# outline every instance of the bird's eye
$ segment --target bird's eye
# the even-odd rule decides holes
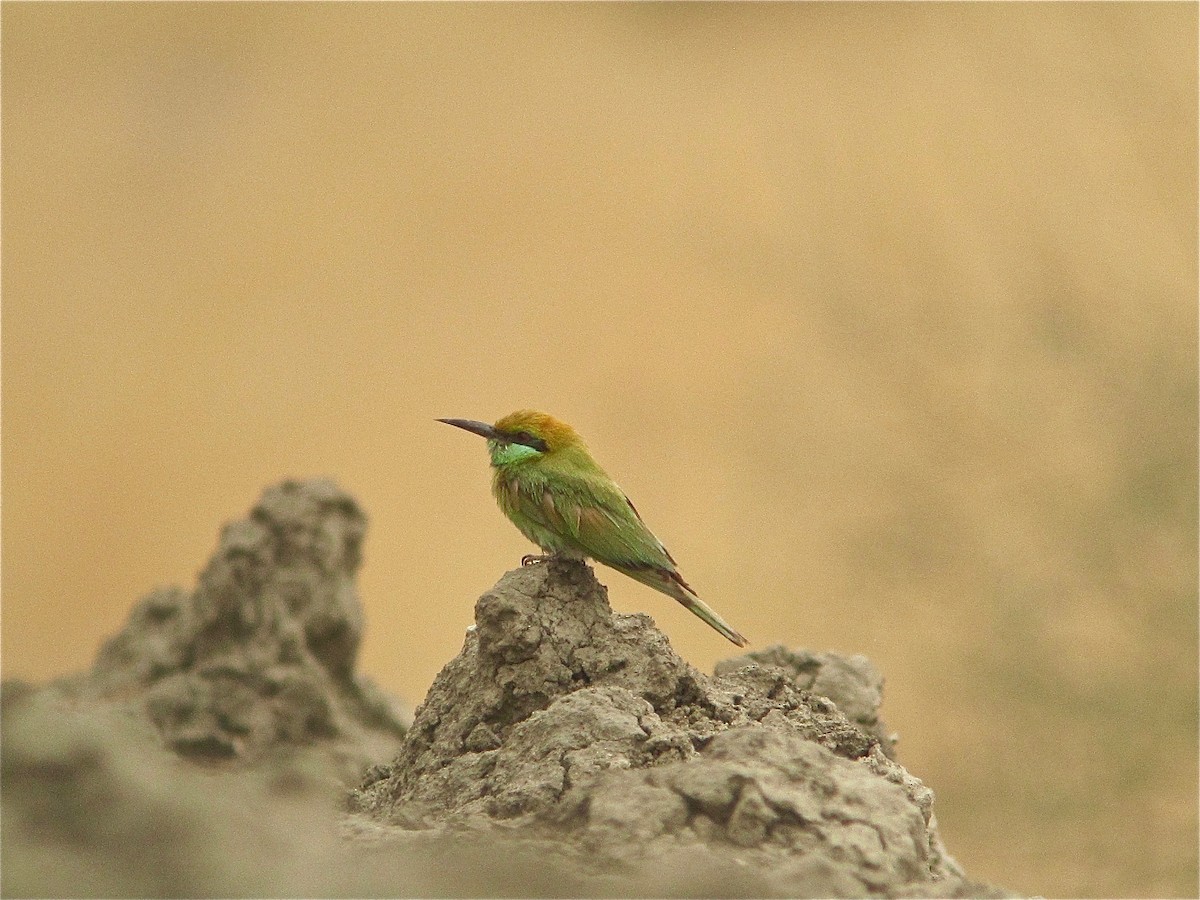
[[[522,430],[513,434],[511,438],[513,442],[519,443],[532,448],[541,452],[547,452],[548,446],[544,440],[533,435],[526,431]]]

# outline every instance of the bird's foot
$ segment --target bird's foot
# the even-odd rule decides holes
[[[554,555],[541,555],[527,554],[521,558],[521,565],[524,567],[544,562],[548,562],[556,558]]]

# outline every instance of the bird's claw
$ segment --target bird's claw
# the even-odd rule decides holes
[[[524,567],[550,560],[552,557],[548,555],[541,555],[527,554],[521,558],[521,565]]]

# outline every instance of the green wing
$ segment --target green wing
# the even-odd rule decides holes
[[[747,646],[747,641],[696,595],[679,574],[674,561],[661,543],[645,525],[633,505],[616,484],[606,477],[587,474],[506,482],[501,488],[518,515],[535,526],[534,531],[548,532],[560,542],[673,598],[738,646]],[[547,542],[534,537],[545,547]]]
[[[562,537],[585,554],[605,564],[634,567],[650,567],[675,571],[675,564],[661,543],[645,525],[632,504],[616,484],[605,476],[556,474],[553,478],[525,480],[509,494],[520,513],[541,527]]]
[[[600,501],[590,512],[585,508],[578,520],[577,539],[593,557],[603,562],[629,565],[635,567],[645,566],[675,572],[676,565],[664,546],[644,523],[630,500],[614,483],[608,482],[600,494]]]

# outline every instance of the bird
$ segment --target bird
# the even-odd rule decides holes
[[[574,427],[546,413],[521,409],[498,420],[494,425],[467,419],[446,418],[436,420],[486,438],[492,469],[492,492],[502,511],[527,538],[543,550],[544,556],[525,556],[523,564],[562,558],[580,560],[589,557],[671,597],[740,648],[749,643],[697,595],[680,574],[674,559],[643,521],[635,506],[611,477],[595,461]]]

